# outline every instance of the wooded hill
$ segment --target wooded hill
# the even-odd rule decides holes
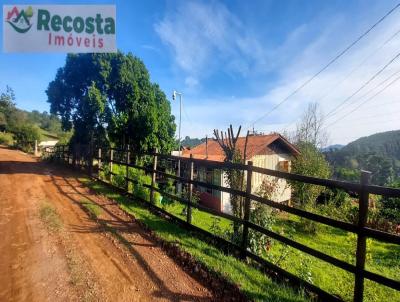
[[[396,178],[400,177],[400,130],[377,133],[369,136],[360,138],[355,141],[350,143],[339,150],[325,152],[327,159],[334,168],[334,175],[338,178],[357,181],[360,169],[368,170],[372,172],[372,183],[380,185],[385,185],[390,183]]]

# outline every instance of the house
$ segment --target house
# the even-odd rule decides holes
[[[299,150],[282,136],[276,133],[266,135],[250,135],[248,139],[246,153],[246,163],[251,160],[254,166],[275,170],[290,172],[292,159],[299,154]],[[273,201],[280,202],[285,202],[291,199],[291,189],[285,179],[278,179],[274,177],[257,173],[253,173],[252,178],[252,193],[257,195],[264,180],[269,183],[275,183],[273,192],[270,197]],[[199,202],[205,206],[227,213],[231,213],[230,197],[229,193],[202,187],[196,187],[200,197]],[[216,140],[209,140],[189,150],[185,150],[181,153],[183,157],[188,157],[192,154],[193,158],[210,160],[223,162],[226,156]],[[225,187],[229,187],[226,181],[226,173],[218,169],[210,169],[199,166],[195,172],[197,179],[200,181],[206,182]],[[243,155],[246,137],[239,137],[236,145]]]

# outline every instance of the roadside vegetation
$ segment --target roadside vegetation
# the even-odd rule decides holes
[[[126,167],[114,164],[111,172],[107,161],[111,155],[105,151],[111,147],[134,151],[129,161],[148,168],[152,167],[151,157],[142,154],[156,149],[166,155],[177,146],[174,137],[176,127],[168,99],[156,83],[151,82],[149,73],[141,60],[131,54],[118,53],[114,54],[90,54],[68,55],[64,64],[46,90],[52,113],[60,117],[62,131],[74,131],[69,146],[77,146],[81,149],[102,150],[103,163],[100,177],[116,186],[127,190],[139,199],[150,201],[150,191],[145,187],[151,184],[151,177],[142,170],[128,168],[128,177],[134,181],[126,183]],[[240,286],[251,299],[263,301],[279,301],[288,296],[295,300],[304,298],[294,291],[277,285],[260,272],[226,255],[175,225],[148,212],[140,202],[132,201],[95,183],[85,180],[88,185],[110,198],[116,199],[126,211],[132,213],[165,240],[178,243],[185,250],[214,270]],[[392,167],[399,163],[395,159],[389,164],[373,154],[357,157],[357,165],[347,165],[355,161],[347,153],[339,157],[346,167],[333,168],[321,151],[327,142],[328,135],[324,130],[324,117],[317,103],[310,103],[293,132],[284,134],[300,151],[299,155],[291,161],[291,172],[321,178],[337,177],[341,173],[349,180],[358,181],[359,173],[353,169],[365,168],[373,171],[373,181],[381,185],[400,186],[398,171]],[[327,291],[348,301],[352,299],[354,276],[326,263],[291,248],[255,231],[251,230],[249,234],[249,247],[251,251]],[[350,263],[354,263],[356,238],[351,234],[305,219],[279,212],[266,206],[254,203],[250,215],[251,222]],[[354,193],[291,181],[289,184],[293,190],[290,205],[306,211],[353,223],[358,222],[358,200]],[[400,247],[369,240],[368,245],[367,269],[398,280],[400,273]],[[368,226],[393,233],[399,232],[400,199],[371,196]],[[240,224],[232,224],[224,219],[193,209],[193,224],[236,244],[240,242],[243,230]],[[370,282],[366,281],[365,301],[383,301],[389,296],[400,301],[399,293]],[[177,217],[184,218],[187,210],[185,205],[156,192],[152,201]],[[226,162],[241,163],[246,161],[246,156],[232,141],[228,144],[215,133],[215,138],[225,153]],[[231,189],[244,190],[244,172],[232,171],[225,179]],[[244,199],[231,195],[230,199],[233,215],[242,219],[244,214]],[[259,189],[257,194],[270,199],[275,186],[274,179],[268,179]],[[168,194],[177,194],[176,184],[164,179],[155,185]],[[116,151],[113,155],[115,161],[124,162],[128,159]],[[384,148],[387,154],[395,148],[395,143]],[[183,185],[183,190],[178,197],[187,197],[187,189]],[[86,204],[87,210],[95,216],[93,206]],[[164,167],[171,175],[176,172],[175,168]],[[187,142],[195,144],[199,142],[188,137]],[[235,137],[231,126],[229,139]],[[274,297],[269,289],[275,289]]]
[[[216,247],[209,244],[198,238],[192,233],[180,227],[174,223],[166,220],[152,213],[140,202],[132,200],[125,196],[121,195],[99,183],[82,177],[81,181],[95,191],[119,203],[122,209],[135,216],[135,218],[142,222],[155,232],[160,238],[172,243],[176,243],[185,251],[194,256],[197,260],[205,265],[213,271],[223,276],[231,282],[240,286],[241,290],[246,296],[255,301],[306,301],[308,300],[301,291],[297,292],[293,289],[284,285],[275,283],[268,277],[260,271],[231,256],[226,255]]]
[[[40,204],[39,213],[40,218],[43,222],[47,229],[52,232],[59,232],[62,228],[63,226],[62,221],[58,214],[56,210],[51,204],[47,202],[44,202]]]
[[[61,129],[61,120],[56,116],[45,112],[41,113],[35,110],[30,112],[19,109],[16,106],[16,99],[13,89],[7,86],[6,91],[0,93],[0,144],[17,148],[25,152],[33,152],[35,140],[39,142],[42,140],[57,140],[61,143],[68,143],[73,132],[66,132]]]
[[[98,218],[102,213],[102,208],[98,205],[92,202],[86,200],[82,200],[84,201],[81,201],[82,206],[83,206],[92,218]]]

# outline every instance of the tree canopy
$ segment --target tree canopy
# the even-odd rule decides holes
[[[64,131],[74,128],[73,141],[79,143],[87,143],[93,138],[93,143],[98,145],[106,143],[113,144],[123,147],[129,145],[139,152],[147,151],[156,147],[163,152],[167,152],[171,150],[174,144],[175,125],[169,102],[157,84],[151,82],[149,73],[141,60],[131,54],[124,54],[119,52],[114,54],[71,54],[67,56],[65,66],[58,70],[55,80],[50,83],[47,90],[48,101],[51,105],[51,113],[60,115]]]

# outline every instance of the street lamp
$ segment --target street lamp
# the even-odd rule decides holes
[[[179,146],[178,153],[181,158],[181,126],[182,100],[182,93],[180,93],[174,90],[172,95],[172,99],[175,100],[177,95],[179,96],[180,103],[179,118],[179,131],[178,129],[179,135]],[[181,175],[180,162],[180,158],[178,161],[178,177],[182,176]],[[177,190],[179,194],[181,191],[180,183],[178,181],[177,186]]]
[[[178,129],[179,135],[178,139],[179,141],[179,146],[178,153],[180,157],[181,155],[181,122],[182,104],[182,93],[180,93],[174,90],[172,96],[173,100],[176,100],[176,97],[178,94],[180,102],[179,119],[179,131]]]

